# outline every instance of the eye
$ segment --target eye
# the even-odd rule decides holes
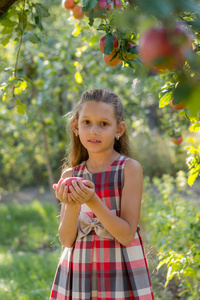
[[[103,127],[109,126],[108,125],[108,123],[106,122],[102,122],[99,124]]]
[[[89,120],[85,120],[84,119],[83,124],[87,125],[91,123],[90,122]]]

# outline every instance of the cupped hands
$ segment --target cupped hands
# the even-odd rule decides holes
[[[65,179],[61,178],[58,182],[59,183],[52,185],[55,190],[56,198],[60,201],[66,204],[71,205],[75,205],[73,204],[80,205],[86,203],[86,204],[90,201],[92,200],[95,195],[95,188],[94,183],[88,180],[78,179],[75,176],[74,179],[72,177],[68,186],[69,178],[65,178]]]

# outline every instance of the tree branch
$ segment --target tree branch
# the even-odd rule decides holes
[[[8,10],[17,0],[0,0],[0,19]]]

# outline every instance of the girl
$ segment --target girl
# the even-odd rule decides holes
[[[130,158],[131,154],[126,127],[123,117],[123,109],[122,102],[116,94],[101,89],[85,91],[71,118],[71,139],[72,145],[68,163],[72,166],[64,171],[61,178],[56,186],[56,196],[62,203],[59,231],[59,238],[62,245],[66,247],[61,257],[51,292],[51,300],[79,300],[83,299],[102,300],[120,300],[152,300],[153,296],[147,264],[139,232],[138,222],[140,213],[143,180],[142,169],[138,162]],[[81,177],[85,180],[72,180],[72,184],[68,187],[66,183],[69,177]]]

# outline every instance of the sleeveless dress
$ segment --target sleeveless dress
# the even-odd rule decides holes
[[[132,243],[126,247],[122,245],[110,235],[85,203],[81,207],[79,217],[79,225],[77,238],[72,248],[65,248],[59,262],[51,293],[50,300],[123,300],[150,300],[154,299],[146,260],[142,242],[139,232],[139,227]],[[121,195],[124,179],[124,167],[128,158],[121,154],[109,167],[108,169],[102,172],[93,174],[88,171],[86,166],[86,162],[84,162],[74,168],[73,176],[77,177],[81,177],[87,180],[91,180],[95,185],[95,191],[104,204],[116,215],[120,217]]]

